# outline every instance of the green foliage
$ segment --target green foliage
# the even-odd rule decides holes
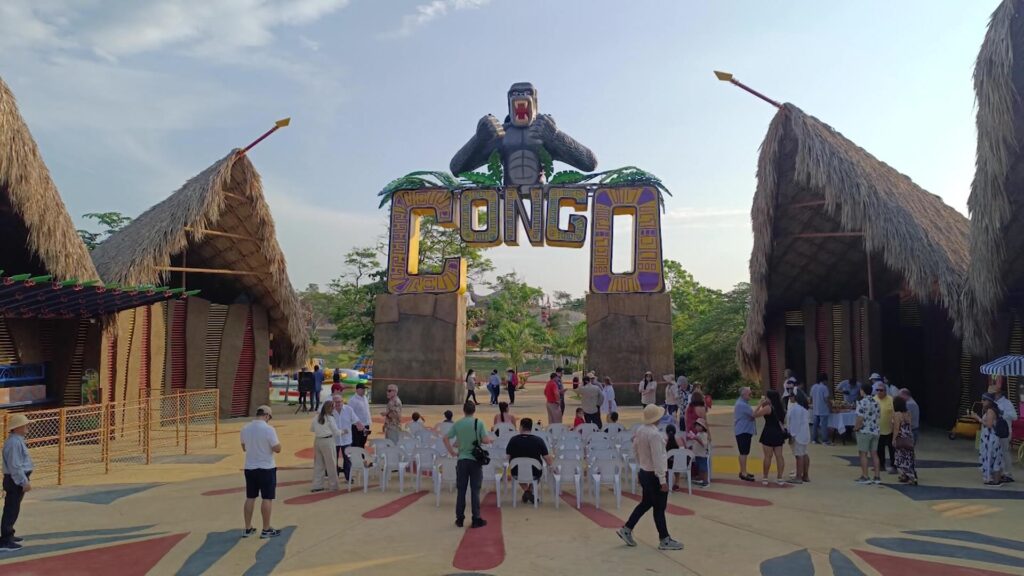
[[[330,286],[332,299],[331,318],[335,325],[335,339],[352,345],[361,353],[372,349],[373,343],[375,307],[375,298],[386,291],[386,271],[377,269],[369,274],[372,281],[361,286],[341,279],[333,281]]]
[[[467,273],[470,280],[474,282],[481,282],[485,276],[494,270],[493,262],[484,255],[484,249],[469,246],[462,238],[457,228],[446,228],[439,226],[434,218],[426,217],[421,220],[420,229],[420,248],[419,263],[420,273],[441,273],[446,258],[461,257],[467,261]]]
[[[374,247],[356,247],[352,249],[345,255],[344,260],[345,265],[349,268],[349,274],[353,276],[355,285],[358,286],[363,278],[370,273],[381,268],[381,265],[378,258],[382,250],[382,246]]]
[[[554,171],[553,164],[553,159],[549,152],[542,146],[539,152],[539,157],[541,164],[542,170],[546,180],[550,179],[553,175]]]
[[[572,170],[560,171],[549,178],[548,183],[552,185],[572,185],[586,183],[601,185],[631,185],[652,186],[658,190],[660,204],[664,209],[664,201],[663,194],[671,195],[671,193],[659,178],[652,174],[634,166],[627,166],[621,168],[587,174]]]
[[[574,298],[570,293],[563,291],[555,291],[553,295],[555,306],[562,310],[569,310],[579,312],[584,312],[585,306],[585,302],[584,298]]]
[[[503,182],[503,167],[501,161],[501,157],[498,151],[494,150],[489,157],[487,165],[487,172],[493,181],[498,182],[499,184]]]
[[[440,171],[414,171],[388,183],[378,194],[381,199],[379,209],[390,203],[394,193],[403,190],[442,187],[455,190],[462,186],[458,179],[446,172]]]
[[[479,172],[465,172],[459,174],[458,178],[468,184],[471,185],[483,188],[491,188],[501,186],[501,180],[495,180],[491,174]]]
[[[83,214],[83,218],[96,221],[103,229],[99,232],[95,232],[83,229],[78,229],[77,233],[90,251],[109,236],[118,231],[131,222],[132,218],[115,211],[110,212],[92,213]]]
[[[302,306],[309,339],[313,346],[319,344],[319,331],[331,318],[333,302],[332,294],[321,292],[318,284],[309,284],[306,289],[298,293],[299,299]]]
[[[493,286],[496,294],[489,302],[483,318],[484,326],[480,334],[481,347],[496,350],[504,354],[510,365],[517,369],[525,360],[526,354],[540,352],[548,339],[546,331],[530,310],[538,305],[544,293],[541,289],[529,286],[513,273],[498,277]]]
[[[564,170],[556,173],[547,181],[551,185],[569,185],[582,183],[588,179],[588,175],[578,171],[572,170]]]

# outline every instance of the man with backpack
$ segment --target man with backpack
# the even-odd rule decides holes
[[[451,457],[458,457],[456,472],[456,527],[464,527],[467,487],[471,492],[471,511],[472,515],[471,528],[479,528],[486,525],[486,521],[482,518],[480,508],[480,492],[482,481],[482,469],[485,462],[481,461],[483,455],[479,454],[482,449],[482,444],[489,444],[494,441],[488,434],[483,423],[475,417],[476,403],[468,401],[463,405],[464,417],[452,426],[442,441]],[[459,450],[453,449],[452,439],[456,441]]]

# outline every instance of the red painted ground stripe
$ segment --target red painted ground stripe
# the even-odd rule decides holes
[[[55,574],[116,574],[120,576],[144,576],[180,541],[189,534],[181,533],[141,541],[102,547],[13,563],[0,566],[0,574],[17,574],[21,576],[49,576]]]
[[[489,493],[481,504],[481,514],[488,524],[482,528],[473,529],[469,527],[470,518],[466,518],[466,526],[465,531],[453,559],[453,567],[460,570],[471,571],[489,570],[495,568],[503,563],[505,556],[505,549],[502,530],[502,512],[496,505],[497,501],[494,493]]]
[[[605,528],[617,529],[624,525],[624,521],[616,516],[602,509],[597,509],[591,504],[584,502],[578,511],[600,527]],[[568,504],[574,509],[576,509],[576,504],[575,495],[569,494],[561,494],[563,502]]]
[[[666,511],[670,514],[681,516],[695,515],[694,511],[668,502]],[[643,498],[639,495],[635,495],[631,493],[623,492],[623,497],[639,502]]]
[[[366,512],[362,516],[368,519],[380,519],[390,517],[403,510],[417,501],[429,493],[426,491],[420,491],[399,498],[379,507]]]
[[[245,486],[241,487],[237,487],[207,491],[200,494],[203,496],[215,496],[238,493],[241,493],[245,491]],[[277,488],[295,485],[305,484],[309,484],[310,480],[303,480],[301,481],[297,481],[281,482],[277,484]]]
[[[692,495],[696,496],[741,505],[745,506],[758,507],[771,506],[773,503],[767,500],[734,495],[709,491],[701,489],[695,489]]]
[[[314,457],[314,451],[312,447],[309,447],[295,452],[295,457],[304,459],[308,459],[312,460]]]
[[[345,488],[337,491],[327,490],[315,493],[308,493],[285,500],[283,504],[292,505],[302,505],[314,503],[340,496],[353,493],[362,493],[361,488],[354,485],[351,493]],[[370,485],[369,489],[375,488],[375,485]]]
[[[1006,576],[1010,573],[992,571],[973,567],[965,567],[938,563],[934,562],[874,553],[860,550],[851,550],[860,557],[883,576],[904,576],[908,574],[923,574],[929,576]]]
[[[726,479],[713,479],[713,484],[723,484],[730,485],[753,488],[787,489],[794,486],[790,484],[779,485],[776,483],[772,482],[767,486],[762,485],[759,481],[749,482],[736,479],[728,478]]]

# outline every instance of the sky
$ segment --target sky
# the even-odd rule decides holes
[[[376,193],[390,180],[417,169],[444,170],[484,114],[505,115],[507,88],[515,81],[532,81],[537,88],[540,112],[553,115],[560,129],[595,151],[601,170],[633,164],[659,176],[671,191],[663,218],[664,257],[680,261],[701,283],[724,290],[747,279],[752,237],[750,218],[758,150],[775,108],[713,77],[712,70],[724,70],[775,99],[795,103],[965,214],[975,155],[973,64],[996,1],[925,0],[838,2],[814,0],[713,2],[685,0],[5,0],[0,3],[0,76],[10,85],[76,224],[86,212],[118,211],[135,217],[231,150],[251,141],[286,115],[293,123],[256,147],[249,156],[261,174],[294,287],[326,283],[344,272],[343,254],[353,247],[373,244],[387,229],[387,210],[378,210]],[[488,249],[499,273],[516,272],[534,286],[581,295],[588,285],[589,250],[523,246]]]

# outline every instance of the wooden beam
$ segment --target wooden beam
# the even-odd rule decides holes
[[[217,269],[197,268],[185,267],[163,266],[157,266],[157,270],[173,272],[192,273],[217,274],[234,275],[259,275],[259,273],[250,271],[241,271],[225,269]]]
[[[186,226],[184,229],[195,234],[217,236],[250,241],[260,243],[257,239],[247,236],[209,229],[199,229]]]
[[[791,236],[791,238],[818,238],[841,237],[863,237],[863,232],[834,232],[832,233],[802,233]]]
[[[823,200],[819,201],[813,201],[791,204],[790,203],[789,207],[797,208],[802,207],[808,207],[825,205],[826,201]]]
[[[874,301],[874,286],[872,272],[872,260],[870,251],[866,251],[867,274],[868,290],[868,294],[869,300]]]
[[[240,195],[235,194],[230,192],[225,191],[222,193],[226,196],[233,198],[237,200],[246,201],[248,201],[248,199]]]

